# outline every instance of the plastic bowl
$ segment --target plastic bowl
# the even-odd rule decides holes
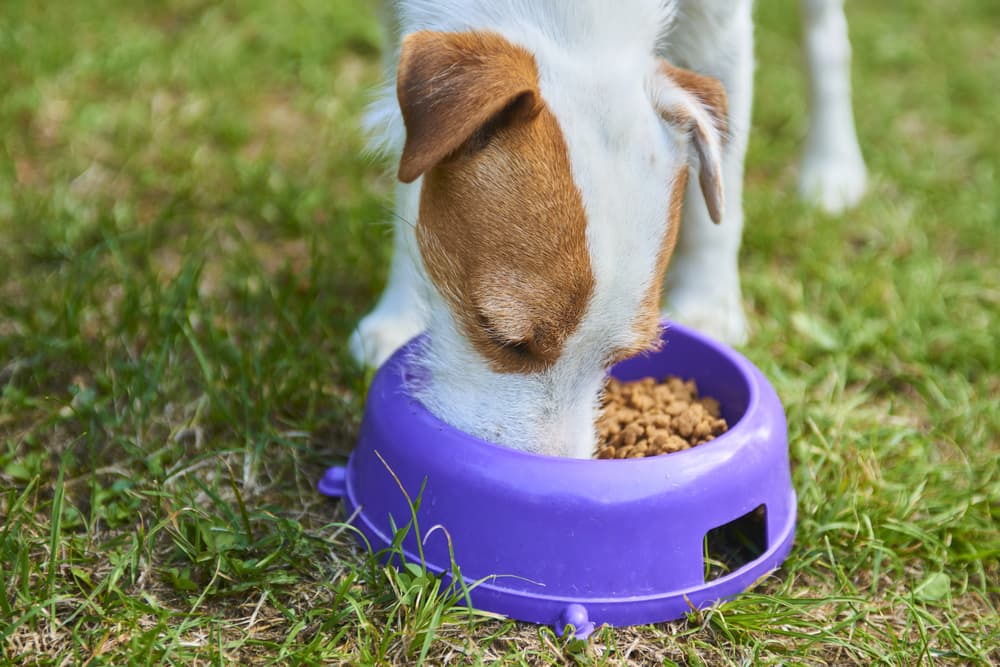
[[[456,561],[466,582],[480,582],[469,591],[473,606],[521,620],[556,626],[560,632],[568,622],[584,637],[596,624],[627,625],[667,621],[737,594],[780,565],[790,551],[794,534],[796,497],[791,484],[784,412],[776,393],[760,371],[735,351],[690,329],[671,323],[664,331],[665,346],[657,353],[624,361],[611,370],[622,381],[672,374],[695,379],[702,395],[716,397],[731,428],[711,442],[680,452],[640,459],[580,460],[529,454],[482,441],[442,423],[406,392],[409,354],[419,339],[403,347],[377,372],[370,389],[357,447],[346,466],[332,466],[318,486],[324,494],[342,498],[347,513],[376,551],[391,544],[395,530],[411,522],[411,500],[420,496],[418,527],[422,531],[424,564],[432,571],[450,573],[449,536]],[[706,558],[706,545],[733,528],[757,542],[757,550],[734,569],[713,579]],[[412,529],[402,544],[406,560],[420,562],[417,536]]]

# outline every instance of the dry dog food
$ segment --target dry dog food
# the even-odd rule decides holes
[[[675,452],[708,442],[727,430],[727,423],[721,416],[718,402],[714,398],[699,397],[695,381],[669,376],[659,383],[652,378],[629,382],[620,382],[612,377],[606,388],[603,411],[597,423],[599,444],[595,453],[595,458],[606,459],[637,458]]]

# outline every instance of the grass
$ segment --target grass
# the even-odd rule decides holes
[[[417,565],[398,573],[359,553],[336,508],[313,490],[324,468],[348,455],[357,432],[366,378],[345,353],[345,339],[384,281],[389,242],[387,166],[363,157],[357,120],[378,73],[379,42],[367,4],[361,0],[112,2],[52,3],[7,0],[0,16],[0,571],[0,660],[8,664],[712,664],[997,664],[1000,660],[1000,374],[998,257],[1000,65],[996,2],[973,0],[850,4],[858,125],[873,184],[861,208],[834,219],[800,205],[792,194],[805,123],[796,2],[759,2],[757,100],[747,179],[744,276],[754,332],[746,353],[769,375],[786,404],[800,517],[796,547],[785,567],[744,596],[681,622],[600,632],[587,644],[559,637],[549,629],[473,615]]]

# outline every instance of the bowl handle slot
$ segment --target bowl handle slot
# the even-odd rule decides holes
[[[733,520],[709,530],[703,538],[703,571],[705,583],[724,577],[755,561],[768,550],[767,529],[767,508],[765,504],[761,504]]]

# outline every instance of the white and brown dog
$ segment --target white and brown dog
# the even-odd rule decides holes
[[[427,327],[430,340],[416,361],[429,371],[419,398],[445,422],[495,443],[546,454],[589,458],[595,443],[595,419],[606,370],[613,363],[657,344],[663,288],[671,316],[733,344],[746,339],[737,264],[742,227],[742,174],[750,122],[753,70],[752,0],[398,0],[396,19],[402,45],[392,58],[399,68],[369,117],[377,138],[399,161],[394,255],[387,286],[375,310],[362,320],[350,343],[356,358],[376,366],[412,335]],[[813,114],[801,179],[802,193],[829,210],[843,209],[861,197],[866,179],[850,110],[849,47],[841,0],[805,0],[804,7]]]

